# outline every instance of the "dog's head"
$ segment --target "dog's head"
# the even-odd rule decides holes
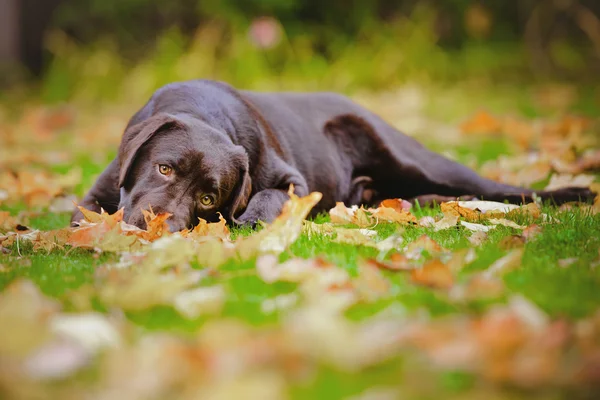
[[[126,129],[119,150],[120,171],[119,175],[120,197],[119,208],[124,208],[125,220],[144,229],[145,223],[141,210],[151,208],[155,213],[166,212],[173,214],[167,221],[172,232],[196,225],[199,217],[212,222],[218,219],[217,212],[232,220],[238,212],[245,208],[251,191],[251,182],[248,170],[248,157],[243,147],[233,144],[227,135],[197,120],[165,114],[159,114]]]

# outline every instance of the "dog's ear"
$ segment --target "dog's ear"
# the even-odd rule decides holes
[[[158,132],[176,127],[184,128],[183,123],[171,115],[165,114],[157,114],[157,115],[130,127],[126,130],[122,138],[118,153],[119,165],[119,187],[124,186],[127,177],[131,169],[137,153],[141,147],[151,139]]]
[[[232,156],[232,160],[234,167],[237,171],[237,181],[231,196],[231,201],[229,209],[229,219],[232,221],[237,223],[236,218],[235,220],[236,215],[246,208],[252,191],[252,181],[249,172],[249,164],[248,157],[244,149],[240,146],[236,146],[236,151]]]

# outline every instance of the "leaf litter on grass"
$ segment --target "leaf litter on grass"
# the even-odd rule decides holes
[[[527,247],[555,218],[545,218],[538,203],[516,206],[492,202],[445,202],[430,215],[422,215],[402,199],[387,199],[377,207],[347,207],[339,202],[330,212],[329,222],[319,223],[304,220],[321,196],[317,192],[301,199],[291,194],[280,218],[247,236],[232,236],[222,216],[216,224],[201,220],[192,231],[168,232],[167,215],[145,211],[146,229],[124,223],[122,211],[112,214],[82,210],[86,219],[78,227],[44,231],[31,229],[28,217],[0,211],[0,245],[9,259],[26,260],[29,254],[70,254],[75,248],[92,256],[113,252],[117,257],[95,268],[91,281],[55,299],[44,294],[30,279],[16,279],[0,293],[0,326],[4,327],[0,353],[0,393],[7,398],[169,398],[288,398],[295,388],[308,386],[325,368],[340,371],[358,381],[376,367],[382,369],[400,362],[407,367],[395,370],[393,380],[378,388],[365,381],[365,393],[386,393],[396,397],[413,384],[429,387],[435,374],[464,372],[485,385],[544,391],[577,387],[598,388],[600,364],[600,313],[575,320],[549,316],[532,301],[506,288],[504,277],[522,268]],[[571,117],[540,124],[513,118],[501,118],[480,113],[462,127],[467,135],[506,135],[528,153],[485,163],[483,172],[498,181],[528,185],[545,181],[557,187],[572,184],[595,188],[590,174],[598,169],[598,150],[591,149],[585,132],[595,127],[589,120]],[[0,204],[43,207],[65,198],[81,180],[81,172],[51,173],[41,167],[73,161],[73,156],[53,148],[61,129],[71,129],[83,123],[72,111],[57,110],[46,113],[29,112],[9,134],[16,150],[35,144],[49,151],[36,152],[0,150],[12,169],[0,177]],[[344,268],[326,254],[299,258],[290,249],[302,235],[311,239],[361,249],[354,270]],[[274,317],[269,324],[254,326],[241,316],[231,317],[232,301],[255,301],[230,283],[245,278],[266,294],[256,299],[259,312]],[[148,330],[135,321],[134,315],[158,315],[166,308],[193,329],[185,334],[166,325],[159,330]],[[97,136],[100,129],[111,133],[105,147],[116,146],[126,119],[111,118],[91,130],[88,125],[74,141],[84,143]],[[436,318],[425,300],[414,312],[401,307],[403,296],[415,293],[449,305],[454,311]],[[562,208],[567,212],[577,207],[593,215],[599,211],[600,195],[594,205],[575,204]],[[558,259],[558,269],[578,268],[577,256]],[[358,321],[348,317],[354,309],[369,306],[374,311]],[[490,261],[482,250],[494,242],[503,252]],[[411,366],[424,374],[399,386],[400,376],[410,375]],[[22,267],[0,258],[0,272]],[[458,236],[467,238],[462,249],[453,242]],[[15,134],[18,130],[36,132],[33,136]],[[232,265],[246,265],[250,269],[232,269]]]

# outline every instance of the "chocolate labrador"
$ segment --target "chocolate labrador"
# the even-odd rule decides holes
[[[484,179],[466,167],[428,150],[416,141],[398,131],[376,115],[341,95],[330,93],[261,93],[237,90],[224,83],[205,80],[168,84],[157,91],[145,106],[132,117],[124,133],[117,156],[100,176],[81,203],[86,208],[99,211],[101,207],[110,213],[124,207],[125,221],[141,227],[145,226],[141,210],[151,207],[156,212],[168,212],[172,214],[168,221],[173,232],[195,225],[199,218],[214,222],[219,212],[236,224],[253,224],[259,221],[272,221],[280,212],[288,196],[288,187],[293,184],[297,195],[302,196],[317,190],[324,195],[314,212],[327,210],[340,201],[347,204],[374,204],[385,198],[413,199],[425,195],[441,198],[469,195],[491,200],[506,200],[517,203],[531,199],[532,195],[561,202],[591,198],[592,194],[584,189],[572,188],[549,192],[537,192]],[[71,218],[75,225],[83,216],[77,210]]]

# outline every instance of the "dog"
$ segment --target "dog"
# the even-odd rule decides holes
[[[350,205],[374,205],[385,198],[444,200],[466,195],[484,199],[517,203],[529,201],[535,196],[560,203],[592,198],[592,194],[588,189],[570,188],[553,191],[536,191],[507,185],[483,178],[470,169],[431,151],[391,126],[378,116],[341,95],[332,93],[265,93],[237,90],[225,83],[206,79],[168,84],[156,91],[148,102],[131,119],[125,131],[116,157],[107,167],[81,202],[81,206],[99,212],[101,208],[112,214],[123,207],[125,221],[142,228],[146,227],[141,209],[172,213],[168,221],[171,232],[193,227],[199,220],[216,221],[220,212],[229,222],[241,225],[252,225],[259,221],[270,222],[278,216],[288,197],[288,188],[293,184],[295,194],[302,197],[315,190],[324,194],[313,213],[330,209],[337,201]],[[70,219],[75,226],[84,216],[77,209]]]

